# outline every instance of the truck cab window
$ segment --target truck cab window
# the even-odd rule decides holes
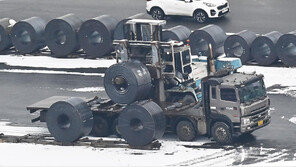
[[[236,102],[237,100],[235,90],[231,88],[222,88],[221,90],[220,88],[221,100]]]
[[[212,99],[216,99],[217,98],[216,95],[216,88],[214,87],[211,88]]]

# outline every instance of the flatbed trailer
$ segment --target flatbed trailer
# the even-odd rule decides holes
[[[48,98],[47,98],[31,105],[25,108],[32,114],[35,113],[39,113],[39,116],[31,120],[32,123],[39,121],[42,122],[46,122],[46,114],[52,105],[58,102],[62,101],[66,101],[72,98],[78,98],[84,101],[88,106],[92,112],[94,119],[97,117],[101,117],[105,118],[110,121],[109,125],[112,125],[117,121],[118,116],[124,109],[127,105],[118,104],[113,102],[109,99],[105,98],[106,99],[96,97],[92,98],[79,97],[61,96],[53,96]],[[177,121],[178,123],[181,119],[185,120],[189,120],[193,123],[195,128],[197,129],[198,124],[201,124],[201,122],[205,122],[205,117],[200,102],[189,102],[191,103],[186,102],[178,101],[180,102],[170,103],[162,107],[163,111],[166,117],[167,123],[167,131],[174,131],[174,126],[175,128]],[[113,134],[117,135],[120,133],[115,129],[109,129],[111,136],[113,132]],[[199,134],[205,134],[205,129],[198,128],[200,130]],[[96,136],[101,136],[100,132],[94,132]],[[98,122],[94,122],[94,125],[100,126]],[[109,126],[109,128],[112,128],[112,126]]]

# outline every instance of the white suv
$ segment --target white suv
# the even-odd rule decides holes
[[[230,11],[229,6],[229,4],[227,0],[147,0],[147,4],[146,9],[148,14],[149,14],[155,19],[161,20],[165,18],[165,16],[171,15],[180,16],[187,16],[195,18],[196,22],[202,23],[206,22],[209,18],[216,18],[224,16]]]

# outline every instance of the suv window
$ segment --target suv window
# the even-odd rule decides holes
[[[237,100],[235,90],[231,88],[222,88],[221,90],[220,88],[221,100],[236,102]]]

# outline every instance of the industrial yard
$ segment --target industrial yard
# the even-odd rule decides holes
[[[135,18],[139,23],[144,19],[152,19],[148,14],[144,14],[146,1],[140,0],[107,1],[103,0],[99,2],[94,0],[82,1],[65,0],[61,1],[24,0],[1,0],[0,5],[0,14],[2,18],[8,17],[16,21],[3,20],[12,25],[16,25],[41,23],[45,30],[49,23],[75,19],[74,24],[85,26],[85,31],[80,26],[74,33],[81,32],[79,39],[80,47],[74,43],[75,39],[63,38],[64,34],[58,33],[56,40],[51,38],[55,32],[47,32],[52,34],[28,39],[25,33],[17,40],[20,29],[16,31],[12,38],[12,43],[0,53],[0,151],[0,166],[296,166],[296,149],[295,145],[296,129],[296,115],[295,111],[296,85],[294,53],[295,46],[293,32],[296,28],[296,24],[292,21],[296,15],[293,9],[295,5],[295,1],[257,0],[246,1],[240,0],[228,0],[232,11],[223,18],[213,19],[204,24],[199,24],[188,18],[170,17],[166,19],[165,31],[174,32],[173,28],[179,25],[187,27],[179,29],[187,33],[184,38],[174,39],[190,44],[192,54],[200,56],[227,58],[232,61],[240,59],[244,65],[236,71],[249,75],[263,74],[267,95],[271,99],[268,113],[272,116],[270,124],[258,129],[251,134],[246,134],[234,139],[232,144],[222,145],[216,143],[213,138],[206,135],[198,135],[191,141],[181,141],[179,136],[170,132],[160,135],[164,130],[156,129],[154,133],[158,133],[154,139],[158,141],[151,147],[135,148],[131,142],[110,133],[108,137],[95,137],[88,135],[90,130],[86,125],[83,132],[87,136],[79,136],[80,140],[69,144],[66,137],[60,139],[47,129],[46,123],[40,122],[39,112],[25,108],[39,101],[52,96],[82,97],[87,99],[91,99],[96,96],[103,99],[110,97],[110,91],[106,93],[104,77],[106,70],[115,65],[118,61],[125,61],[123,55],[119,56],[112,46],[113,38],[117,39],[112,34],[119,23]],[[87,24],[91,24],[98,29],[103,29],[106,36],[102,39],[96,34],[88,34],[89,30]],[[24,43],[38,38],[37,45],[29,50]],[[204,39],[213,45],[213,55],[205,49]],[[64,45],[68,39],[72,45],[68,48],[62,49],[52,45]],[[141,105],[138,101],[148,98],[142,93],[142,98],[135,97],[136,105]],[[104,43],[103,48],[89,47],[95,44]],[[124,106],[134,102],[117,102]],[[30,121],[37,120],[36,124]],[[70,36],[72,30],[68,29]],[[91,35],[91,40],[87,39]],[[112,115],[112,125],[114,120]],[[55,140],[65,140],[61,142]]]

